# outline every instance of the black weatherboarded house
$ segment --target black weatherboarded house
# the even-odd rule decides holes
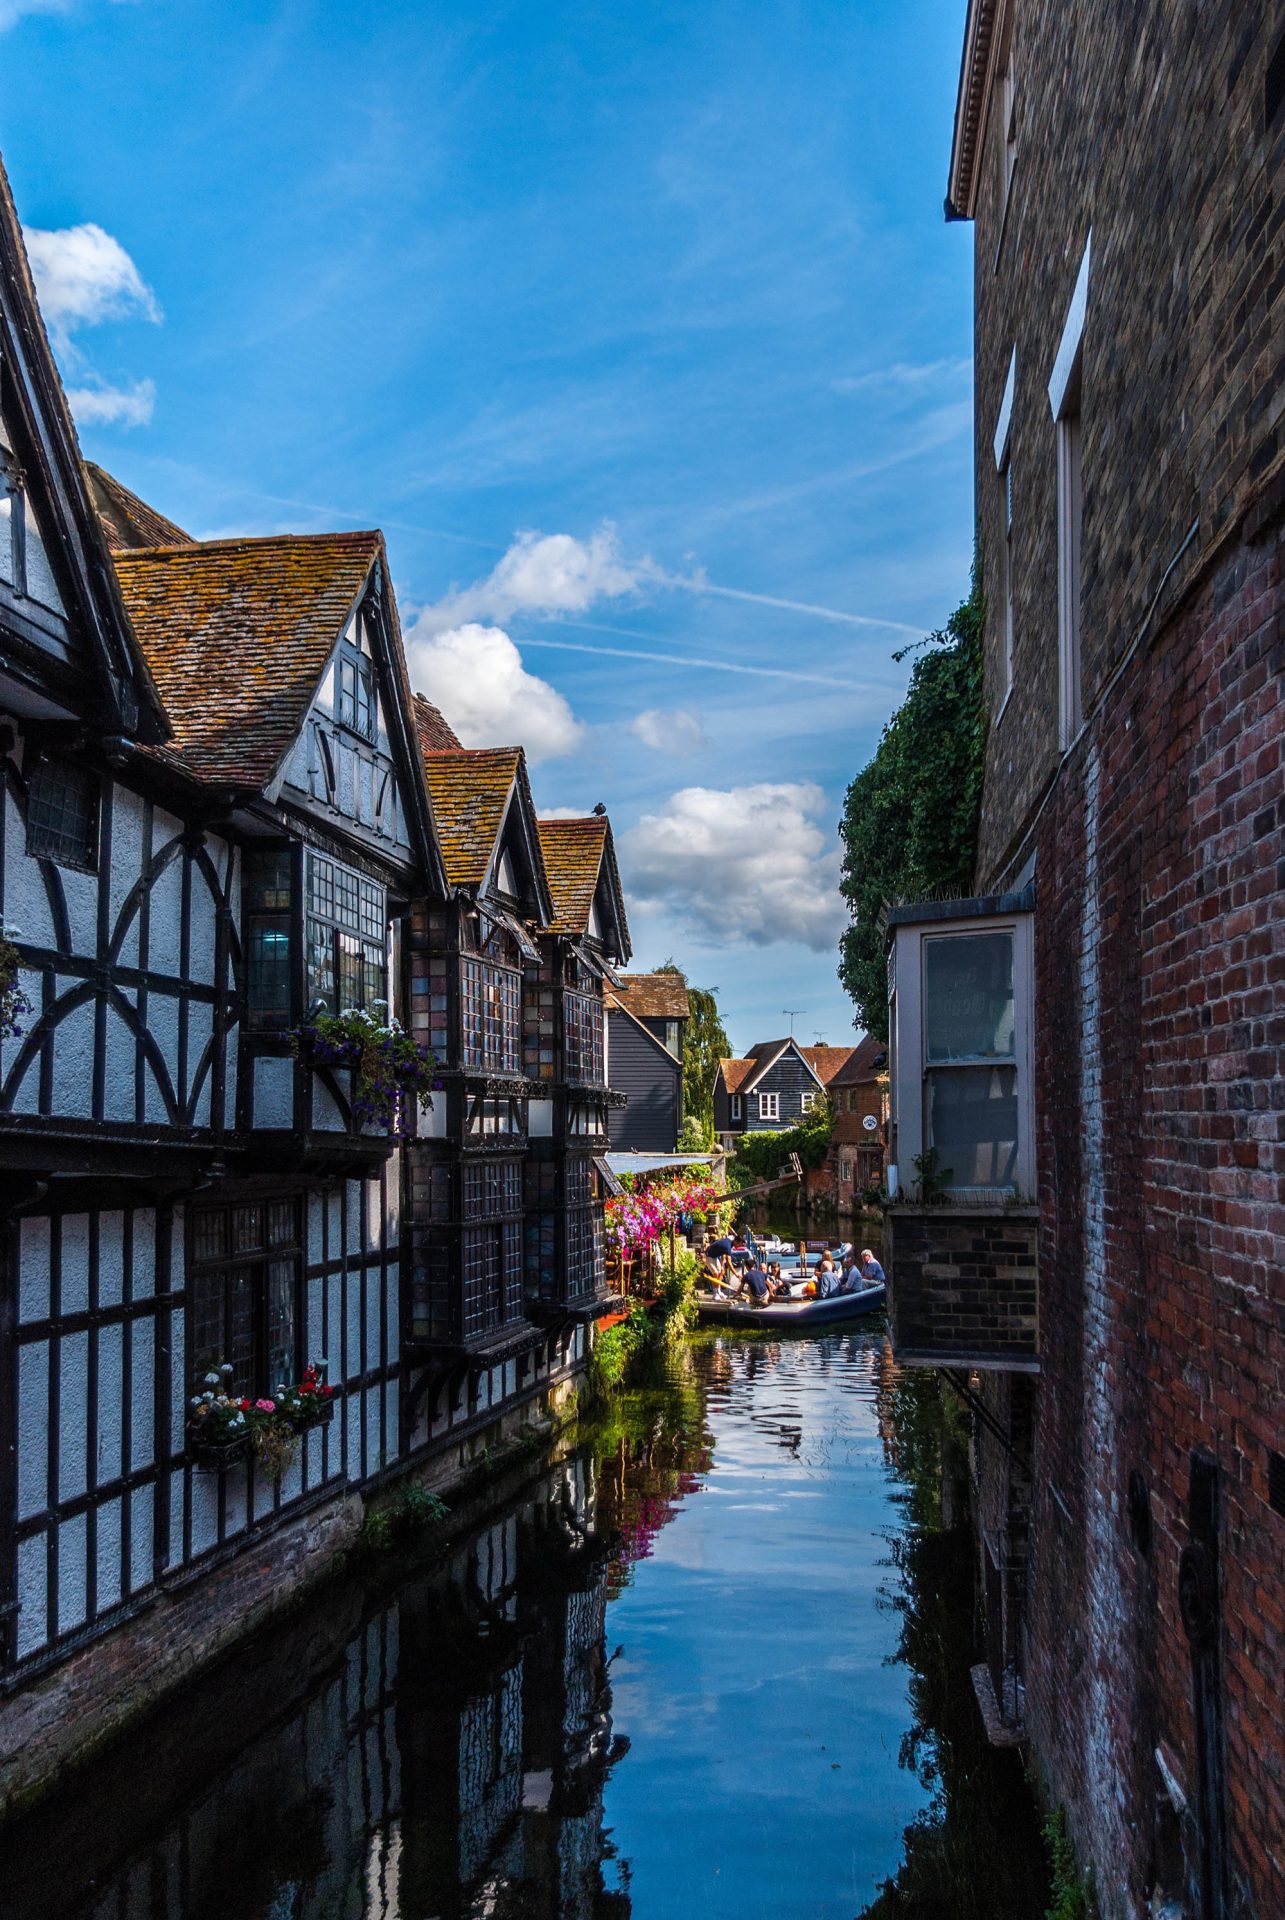
[[[607,988],[608,1028],[608,1079],[612,1091],[626,1096],[627,1105],[612,1110],[609,1117],[611,1147],[619,1151],[675,1152],[682,1121],[682,1040],[690,1008],[686,987],[680,974],[656,973],[621,975],[618,985]]]

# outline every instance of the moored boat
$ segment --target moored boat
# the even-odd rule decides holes
[[[804,1330],[839,1322],[870,1311],[884,1304],[886,1289],[882,1283],[853,1292],[830,1295],[823,1299],[801,1297],[772,1302],[762,1307],[753,1306],[732,1295],[697,1294],[697,1313],[700,1324],[740,1327],[770,1327],[780,1330],[789,1329]]]

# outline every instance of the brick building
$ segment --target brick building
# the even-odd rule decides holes
[[[977,522],[986,604],[987,761],[973,899],[892,912],[891,1272],[894,1340],[901,1357],[948,1367],[974,1404],[989,1708],[1006,1737],[1025,1739],[1108,1915],[1264,1916],[1285,1913],[1285,1628],[1279,1579],[1285,1545],[1285,1446],[1281,1410],[1285,987],[1281,741],[1284,295],[1281,256],[1285,43],[1279,11],[1262,4],[970,0],[947,207],[975,224]]]

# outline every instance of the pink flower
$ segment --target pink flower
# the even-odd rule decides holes
[[[272,1400],[264,1398],[260,1398],[255,1403],[256,1410],[267,1413],[271,1413],[275,1411],[275,1406]]]

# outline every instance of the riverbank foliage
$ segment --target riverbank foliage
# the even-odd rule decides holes
[[[769,1180],[788,1170],[789,1155],[796,1152],[805,1168],[816,1169],[823,1165],[831,1142],[834,1117],[829,1102],[820,1101],[798,1126],[778,1132],[755,1132],[741,1136],[728,1169],[729,1189]]]
[[[589,1382],[591,1401],[602,1401],[614,1390],[630,1383],[646,1357],[661,1351],[678,1340],[696,1323],[695,1288],[698,1261],[686,1246],[679,1243],[672,1265],[667,1256],[661,1264],[654,1303],[632,1299],[623,1320],[598,1331],[590,1361]]]
[[[929,636],[913,669],[907,694],[886,725],[874,757],[850,785],[839,830],[844,848],[841,887],[852,920],[841,941],[840,979],[856,1003],[858,1023],[882,1041],[888,1037],[884,915],[889,903],[966,895],[972,887],[987,729],[983,699],[983,602],[975,568],[970,594],[941,630]]]

